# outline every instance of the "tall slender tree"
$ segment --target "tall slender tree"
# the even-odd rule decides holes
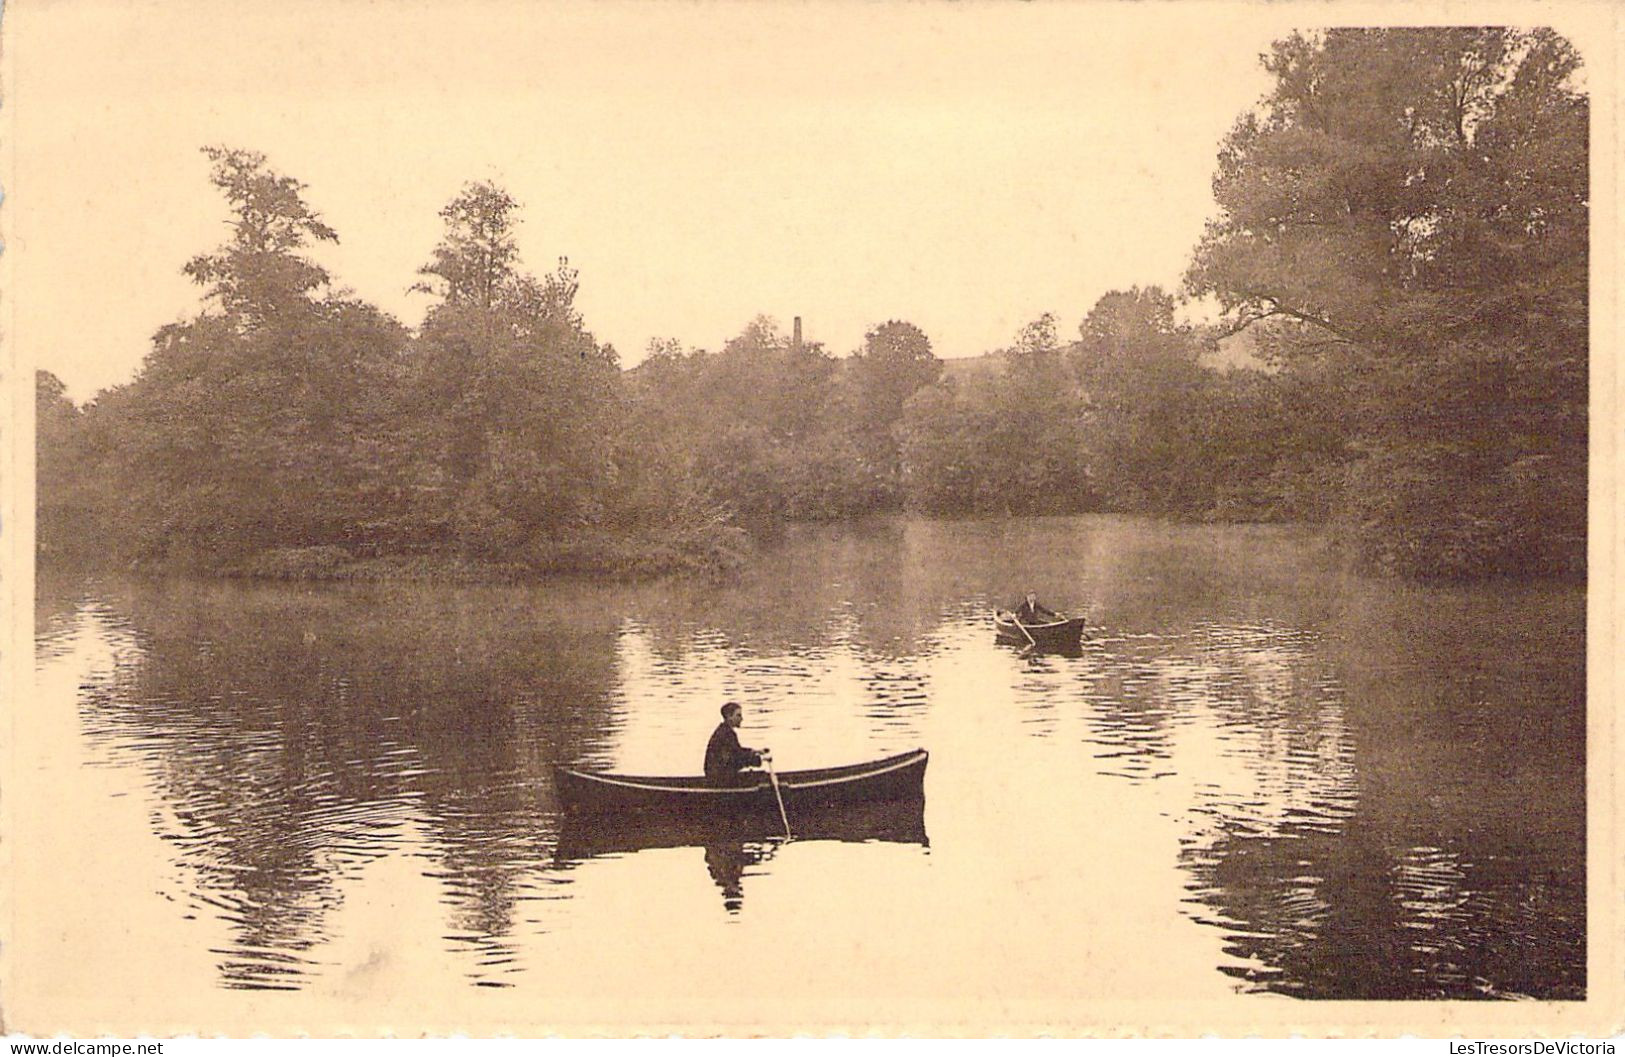
[[[518,204],[506,191],[489,182],[470,182],[439,213],[446,226],[441,240],[433,250],[431,260],[418,270],[423,279],[413,289],[440,295],[442,305],[492,308],[504,297],[514,281],[519,258],[516,236]]]
[[[212,163],[211,182],[224,195],[233,212],[230,239],[213,252],[193,257],[183,271],[206,290],[209,300],[240,326],[260,325],[280,312],[308,306],[310,295],[328,286],[330,274],[302,252],[316,242],[337,242],[337,235],[304,200],[305,184],[270,170],[263,153],[216,146],[202,149]]]
[[[420,274],[432,280],[416,287],[438,295],[415,345],[411,383],[402,402],[402,416],[418,427],[424,458],[418,473],[428,521],[469,553],[507,560],[541,560],[564,539],[601,521],[614,476],[614,423],[620,398],[614,351],[596,342],[573,306],[580,280],[564,260],[556,272],[540,280],[522,272],[516,237],[518,203],[502,189],[488,182],[468,184],[441,212],[446,230]]]

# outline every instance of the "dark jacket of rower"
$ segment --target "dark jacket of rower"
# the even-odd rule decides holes
[[[711,735],[706,749],[704,771],[708,779],[733,781],[744,768],[759,765],[762,761],[761,752],[741,746],[734,729],[742,719],[742,711],[737,704],[731,702],[722,709],[724,718]]]
[[[1039,624],[1051,622],[1059,619],[1059,615],[1038,602],[1034,594],[1029,593],[1015,611],[1016,619],[1023,624]]]

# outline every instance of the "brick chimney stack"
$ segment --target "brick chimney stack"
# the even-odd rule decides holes
[[[800,316],[795,316],[793,323],[793,348],[799,350],[802,346],[802,322]]]

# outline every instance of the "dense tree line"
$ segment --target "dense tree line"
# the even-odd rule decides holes
[[[515,202],[495,186],[472,184],[444,209],[445,235],[420,273],[436,301],[415,336],[385,314],[334,288],[330,276],[305,255],[311,243],[337,238],[304,201],[302,184],[269,171],[262,155],[212,148],[213,181],[234,209],[228,244],[187,264],[186,272],[206,289],[206,308],[192,320],[161,329],[135,381],[103,393],[81,411],[63,406],[53,379],[41,378],[40,404],[53,407],[50,429],[40,428],[39,540],[43,553],[90,551],[128,564],[293,575],[339,572],[361,559],[446,558],[519,572],[597,560],[615,466],[612,434],[603,425],[618,415],[619,371],[613,350],[596,342],[573,307],[577,278],[566,265],[541,280],[520,271],[514,245]]]
[[[1213,186],[1222,210],[1195,251],[1183,294],[1217,301],[1225,318],[1204,327],[1183,322],[1177,295],[1154,287],[1109,292],[1086,310],[1071,337],[1047,314],[971,367],[947,372],[921,329],[899,319],[879,323],[844,357],[757,317],[715,352],[658,340],[632,371],[588,330],[575,305],[579,276],[564,262],[541,278],[524,271],[515,245],[519,206],[498,186],[470,183],[443,209],[444,235],[418,276],[434,303],[415,332],[338,287],[308,251],[338,237],[305,202],[304,187],[250,152],[210,148],[214,183],[233,209],[232,237],[184,267],[207,297],[195,318],[160,329],[137,378],[77,408],[46,373],[38,380],[39,540],[42,555],[265,575],[512,574],[726,567],[742,555],[748,537],[786,522],[907,509],[933,514],[1121,511],[1204,518],[1321,520],[1339,524],[1370,564],[1420,576],[1583,569],[1586,506],[1588,115],[1572,47],[1544,30],[1339,30],[1281,40],[1265,58],[1275,89],[1225,140]],[[1211,354],[1241,331],[1263,352],[1254,368],[1217,369]]]
[[[933,513],[980,512],[1035,513],[1098,510],[1237,520],[1325,519],[1328,477],[1334,476],[1351,455],[1337,424],[1336,395],[1297,370],[1223,369],[1210,365],[1222,333],[1178,322],[1173,295],[1153,287],[1109,292],[1087,313],[1073,341],[1060,343],[1054,318],[1047,315],[1025,327],[1010,348],[998,352],[991,369],[958,383],[922,389],[910,402],[901,427],[905,493],[910,506]]]

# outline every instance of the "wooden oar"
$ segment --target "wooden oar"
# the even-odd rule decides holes
[[[778,780],[772,766],[771,754],[766,754],[761,757],[769,776],[784,827],[787,840],[793,839],[782,797]]]
[[[1012,613],[1012,618],[1017,627],[1023,632],[1029,643],[1028,647],[1023,648],[1023,652],[1029,650],[1036,649],[1036,641],[1016,614]]]

